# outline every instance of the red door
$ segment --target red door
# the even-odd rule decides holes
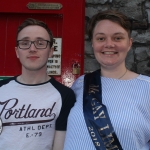
[[[17,29],[20,23],[27,18],[33,18],[41,20],[47,23],[49,27],[52,31],[55,39],[54,42],[54,47],[55,51],[53,56],[54,57],[48,60],[48,71],[49,75],[53,76],[60,82],[70,87],[76,78],[83,74],[84,66],[83,67],[84,53],[84,16],[85,8],[83,0],[59,0],[59,2],[55,0],[51,1],[51,0],[44,1],[44,3],[38,0],[32,0],[32,8],[29,8],[28,4],[31,2],[28,0],[13,0],[12,2],[8,1],[10,0],[0,1],[0,34],[1,32],[0,41],[1,48],[0,63],[0,77],[13,76],[17,75],[21,73],[21,67],[20,63],[16,57],[15,53],[16,39],[16,35]],[[56,6],[61,6],[61,8],[57,8]]]

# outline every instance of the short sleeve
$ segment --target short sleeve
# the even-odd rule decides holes
[[[53,78],[51,80],[52,85],[57,89],[61,96],[62,104],[62,105],[59,115],[56,121],[55,130],[66,131],[67,126],[67,122],[68,116],[72,107],[73,107],[76,100],[75,95],[72,89],[68,87],[67,87],[62,84],[58,82]]]

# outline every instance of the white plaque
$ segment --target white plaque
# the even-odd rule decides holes
[[[62,49],[61,51],[62,47],[62,38],[54,38],[54,42],[53,44],[54,50],[52,58],[49,58],[47,64],[47,71],[48,75],[61,75],[61,63]]]

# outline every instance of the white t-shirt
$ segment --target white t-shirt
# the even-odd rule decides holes
[[[122,146],[123,150],[149,150],[150,146],[149,141],[150,143],[150,77],[139,75],[137,78],[129,80],[120,80],[109,78],[101,77],[102,87],[102,100],[103,104],[107,107],[107,109],[111,122],[119,141]],[[72,87],[75,93],[76,97],[76,102],[74,106],[71,110],[68,120],[67,130],[65,143],[64,150],[96,150],[94,145],[89,134],[85,121],[83,111],[83,84],[84,76],[80,76],[74,83]]]
[[[0,135],[0,150],[50,150],[52,146],[55,130],[60,130],[65,131],[66,129],[67,118],[71,108],[74,104],[75,98],[74,94],[72,90],[56,81],[52,78],[47,82],[40,84],[32,85],[28,85],[22,84],[16,81],[16,77],[11,79],[0,81],[0,116],[1,120],[0,127],[1,134]]]

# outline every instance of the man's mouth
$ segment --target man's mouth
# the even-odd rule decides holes
[[[39,58],[40,57],[34,56],[29,56],[28,59],[33,60],[35,60]]]
[[[38,56],[30,56],[27,58],[38,58]]]

